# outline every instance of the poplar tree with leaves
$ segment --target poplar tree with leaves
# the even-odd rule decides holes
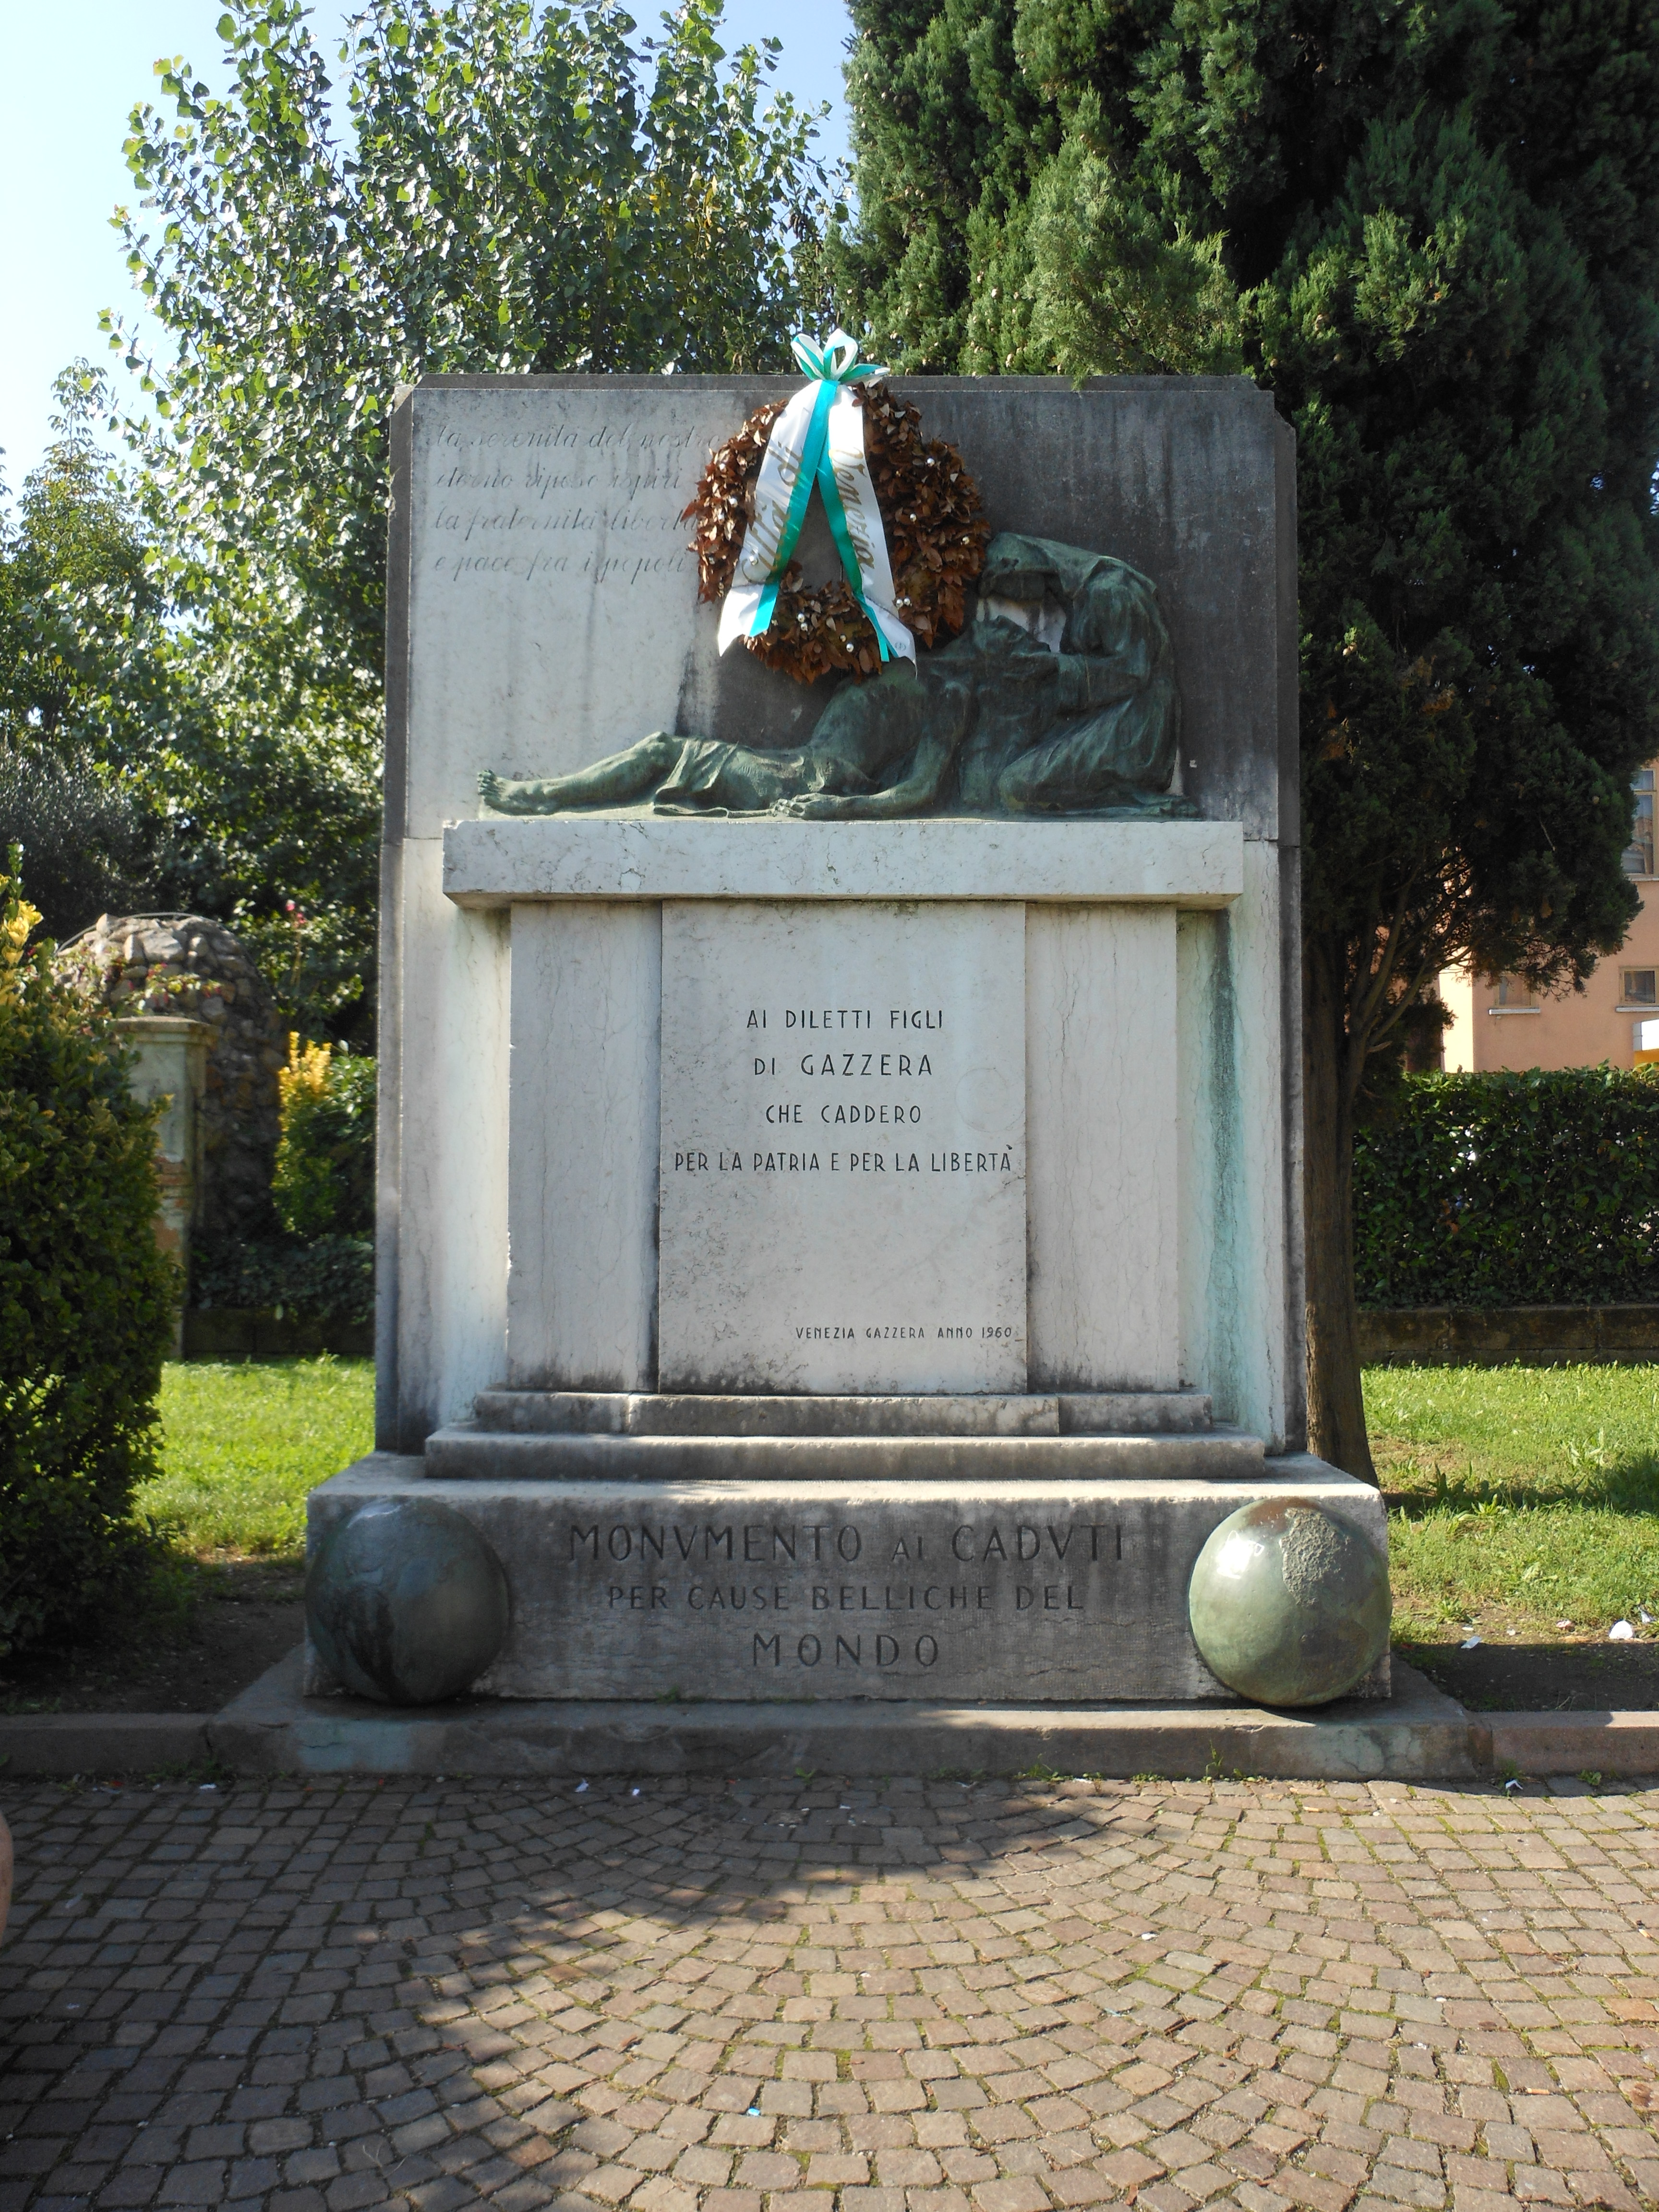
[[[1659,0],[851,0],[858,36],[848,71],[860,216],[839,244],[837,276],[874,349],[913,372],[1246,373],[1270,389],[1299,438],[1307,1245],[1310,1443],[1338,1465],[1373,1480],[1356,1355],[1352,1188],[1354,1127],[1416,1027],[1434,1027],[1433,978],[1460,961],[1549,990],[1576,985],[1620,942],[1638,902],[1620,863],[1631,828],[1630,776],[1659,750]]]
[[[122,473],[97,447],[91,428],[100,386],[96,373],[80,362],[56,380],[52,443],[9,513],[0,482],[0,854],[15,844],[26,852],[32,898],[52,936],[64,936],[144,890],[155,872],[157,827],[128,763],[152,752],[171,722],[167,609],[149,568],[145,544]]]
[[[140,205],[117,213],[131,275],[167,347],[148,351],[140,324],[106,315],[106,328],[151,398],[155,422],[133,425],[151,481],[171,503],[180,553],[237,621],[243,612],[348,719],[376,714],[381,671],[388,421],[398,389],[424,373],[716,370],[783,366],[801,302],[797,249],[814,240],[819,175],[809,155],[814,121],[785,94],[766,99],[768,58],[745,47],[727,61],[716,39],[720,0],[683,0],[653,42],[616,5],[544,6],[539,0],[368,0],[332,58],[313,38],[307,0],[233,0],[217,23],[233,88],[220,99],[180,61],[161,72],[167,106],[137,109],[126,151]]]
[[[125,153],[138,198],[115,217],[143,307],[103,323],[149,403],[127,415],[149,523],[205,714],[184,730],[171,763],[180,804],[212,788],[255,830],[267,857],[264,890],[237,876],[238,926],[276,956],[285,938],[284,898],[298,893],[309,917],[306,956],[343,995],[372,977],[376,885],[389,421],[398,390],[425,373],[720,370],[787,368],[790,331],[818,313],[812,286],[826,180],[810,149],[817,118],[768,87],[776,50],[722,50],[720,0],[682,0],[649,39],[617,5],[547,6],[543,0],[367,0],[337,48],[314,37],[306,0],[230,0],[216,25],[230,88],[221,97],[181,59],[160,66],[161,102],[134,110]],[[303,847],[325,835],[337,861],[305,888]]]

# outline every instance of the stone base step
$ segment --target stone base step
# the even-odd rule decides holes
[[[702,1437],[1046,1437],[1207,1431],[1212,1426],[1212,1399],[1199,1391],[1026,1394],[1016,1395],[766,1395],[576,1392],[505,1388],[479,1393],[475,1403],[475,1425],[489,1432]]]
[[[829,1482],[1173,1480],[1260,1483],[1263,1479],[1265,1447],[1261,1438],[1222,1427],[1182,1434],[949,1435],[604,1434],[488,1429],[459,1422],[435,1431],[426,1442],[425,1471],[431,1478],[641,1482],[807,1480]]]
[[[1383,1550],[1387,1527],[1378,1492],[1306,1455],[1255,1462],[1253,1480],[1103,1479],[1078,1472],[1077,1455],[1224,1455],[1227,1437],[999,1439],[686,1439],[473,1435],[456,1439],[460,1479],[435,1449],[422,1458],[373,1454],[308,1493],[309,1548],[366,1506],[399,1501],[458,1514],[495,1553],[510,1586],[510,1625],[495,1657],[476,1680],[478,1694],[520,1700],[860,1699],[940,1705],[1224,1702],[1226,1690],[1204,1663],[1188,1626],[1188,1590],[1194,1561],[1217,1525],[1255,1498],[1294,1498],[1344,1516]],[[848,1480],[848,1461],[868,1455],[929,1455],[954,1461],[951,1480]],[[805,1480],[736,1480],[732,1463],[757,1452],[817,1462]],[[559,1450],[601,1462],[585,1480],[526,1480],[526,1459]],[[667,1457],[690,1455],[726,1478],[647,1480]],[[1008,1480],[1009,1457],[1060,1458],[1064,1474]],[[1375,1701],[1388,1698],[1387,1656],[1360,1686]],[[636,1470],[625,1480],[605,1479],[619,1455]],[[319,1657],[311,1692],[336,1689]]]
[[[1491,1769],[1489,1730],[1408,1668],[1395,1665],[1394,1696],[1383,1702],[1353,1700],[1299,1714],[1235,1705],[1017,1706],[848,1701],[684,1704],[471,1699],[430,1710],[395,1709],[343,1697],[303,1697],[301,1657],[296,1651],[218,1714],[207,1731],[214,1755],[237,1772],[585,1778],[601,1775],[795,1776],[803,1769],[850,1778],[881,1775],[958,1778],[1043,1769],[1069,1775],[1419,1781],[1476,1778]]]

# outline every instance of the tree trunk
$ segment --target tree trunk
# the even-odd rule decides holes
[[[1304,991],[1305,1239],[1309,1440],[1310,1450],[1350,1474],[1376,1484],[1364,1413],[1358,1347],[1352,1231],[1353,1104],[1356,1090],[1346,1016],[1346,948],[1340,937],[1320,934],[1305,941]]]

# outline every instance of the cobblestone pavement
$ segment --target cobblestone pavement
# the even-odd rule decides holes
[[[827,1789],[820,1778],[788,1792],[763,1784],[363,1783],[105,1790],[19,1784],[0,1792],[17,1836],[20,1899],[0,1961],[0,2212],[60,2206],[494,2207],[652,2212],[1032,2212],[1133,2202],[1155,2212],[1505,2206],[1659,2203],[1659,1791],[1244,1784],[958,1783]]]

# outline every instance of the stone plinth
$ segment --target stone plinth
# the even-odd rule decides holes
[[[833,823],[737,817],[699,822],[637,811],[457,822],[445,830],[443,891],[458,907],[481,913],[530,900],[757,898],[833,902],[911,899],[922,882],[932,899],[1010,899],[1065,904],[1164,904],[1196,911],[1224,909],[1244,892],[1244,835],[1238,822],[1012,821],[983,817]]]
[[[536,1435],[807,1437],[902,1437],[1179,1435],[1211,1431],[1213,1414],[1209,1397],[1199,1392],[1091,1394],[830,1395],[642,1394],[501,1390],[479,1393],[472,1425],[483,1431]]]
[[[1039,1771],[1079,1775],[1210,1778],[1219,1773],[1352,1782],[1486,1779],[1507,1741],[1528,1772],[1549,1771],[1531,1756],[1524,1729],[1501,1730],[1497,1723],[1540,1717],[1472,1717],[1407,1667],[1395,1667],[1389,1698],[1357,1698],[1306,1712],[1272,1712],[1243,1705],[998,1705],[826,1700],[702,1703],[469,1699],[422,1714],[332,1695],[305,1697],[302,1654],[296,1650],[210,1722],[204,1732],[214,1755],[238,1772],[280,1775],[404,1774],[563,1778],[574,1781],[603,1775],[775,1778],[787,1784],[804,1773],[868,1778],[1025,1775]],[[1609,1772],[1653,1772],[1659,1765],[1659,1729],[1647,1715],[1542,1717],[1591,1724],[1553,1729],[1550,1753],[1563,1773],[1603,1757]],[[19,1742],[25,1771],[75,1772],[122,1765],[118,1756],[94,1758],[50,1738],[76,1717],[50,1716],[0,1723],[0,1734]],[[201,1720],[186,1716],[200,1752]]]
[[[95,987],[118,1018],[142,1022],[188,1018],[201,1023],[207,1046],[204,1080],[198,1085],[198,1225],[216,1241],[261,1230],[269,1214],[270,1175],[280,1133],[276,1073],[285,1059],[283,1027],[264,979],[242,942],[216,919],[198,915],[106,916],[59,949],[59,965]]]
[[[311,1542],[366,1501],[398,1494],[436,1498],[462,1515],[488,1540],[507,1571],[513,1609],[508,1641],[477,1692],[513,1698],[750,1700],[766,1697],[1041,1702],[1232,1699],[1200,1660],[1187,1625],[1186,1589],[1194,1564],[1211,1531],[1237,1507],[1259,1496],[1294,1497],[1328,1505],[1386,1548],[1385,1514],[1377,1492],[1306,1457],[1261,1464],[1254,1481],[1048,1474],[1014,1482],[991,1460],[900,1480],[798,1478],[768,1470],[764,1478],[530,1480],[442,1478],[425,1462],[372,1456],[310,1493]],[[985,1440],[993,1452],[1043,1449],[1027,1439]],[[1386,1665],[1365,1688],[1387,1695]],[[1163,1439],[1099,1440],[1157,1447]]]
[[[802,1436],[494,1434],[462,1423],[435,1431],[428,1442],[424,1462],[434,1476],[491,1480],[647,1481],[666,1479],[761,1480],[927,1480],[963,1474],[1016,1489],[1033,1481],[1127,1474],[1223,1484],[1261,1480],[1265,1457],[1261,1439],[1239,1431],[1216,1431],[1205,1434],[1041,1437],[828,1435]]]
[[[1266,976],[1238,965],[1277,891],[1234,824],[710,822],[596,815],[458,826],[447,833],[452,893],[507,909],[508,1049],[473,1118],[464,1176],[502,1142],[507,1268],[503,1338],[477,1385],[573,1392],[1210,1392],[1224,1417],[1279,1449],[1293,1440],[1294,1271],[1285,1242],[1280,1039]],[[446,1269],[495,1251],[494,1212],[476,1210],[442,1240]],[[757,896],[753,885],[799,882],[808,852],[821,872],[817,897]],[[901,830],[910,897],[880,898]],[[398,1291],[400,1346],[422,1325]],[[491,1063],[452,1073],[477,1094]]]

